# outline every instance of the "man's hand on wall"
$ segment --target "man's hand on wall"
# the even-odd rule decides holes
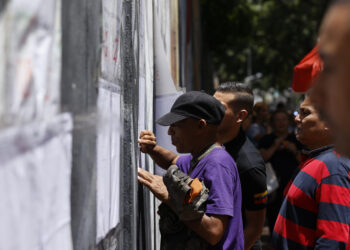
[[[142,184],[149,188],[152,193],[160,200],[165,203],[169,203],[169,194],[167,189],[163,181],[163,177],[162,176],[154,175],[150,173],[149,172],[139,168],[138,171],[138,181]]]
[[[139,139],[138,141],[141,152],[149,154],[152,153],[153,150],[156,145],[157,145],[156,138],[153,132],[148,130],[142,130],[140,134]]]

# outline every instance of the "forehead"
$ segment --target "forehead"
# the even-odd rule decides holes
[[[300,109],[306,109],[310,111],[311,112],[316,112],[316,109],[314,107],[312,102],[311,101],[309,96],[307,96],[300,105]]]

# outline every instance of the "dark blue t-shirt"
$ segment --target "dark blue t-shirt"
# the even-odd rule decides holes
[[[244,249],[244,242],[243,227],[241,211],[241,187],[238,173],[236,165],[231,156],[222,148],[215,148],[199,162],[190,175],[191,178],[197,178],[202,181],[209,190],[209,195],[206,208],[206,214],[225,215],[229,216],[227,227],[223,237],[217,245],[208,247],[208,249],[221,249],[225,250],[238,249]],[[179,157],[176,164],[184,173],[188,173],[190,167],[191,155],[185,155]]]

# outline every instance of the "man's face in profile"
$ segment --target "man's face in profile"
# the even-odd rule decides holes
[[[182,120],[173,124],[169,126],[168,133],[171,137],[171,141],[172,143],[176,148],[178,153],[192,153],[193,149],[194,141],[196,141],[197,130],[198,124],[197,126],[198,120],[192,118],[188,118],[183,120]]]
[[[329,125],[336,134],[335,137],[336,146],[338,151],[350,156],[350,4],[342,4],[334,5],[327,13],[320,29],[320,37],[319,52],[324,64],[324,69],[311,94],[311,98],[321,115],[329,124]]]

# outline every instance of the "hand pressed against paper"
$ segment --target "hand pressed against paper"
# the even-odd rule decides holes
[[[138,181],[142,184],[149,188],[152,193],[160,200],[163,202],[167,203],[169,200],[169,194],[167,189],[163,181],[163,177],[162,176],[154,175],[150,173],[149,172],[139,168],[138,171]]]
[[[140,134],[138,142],[140,147],[141,152],[146,153],[148,154],[152,152],[155,146],[157,145],[156,138],[153,132],[152,132],[148,130],[142,130]]]

